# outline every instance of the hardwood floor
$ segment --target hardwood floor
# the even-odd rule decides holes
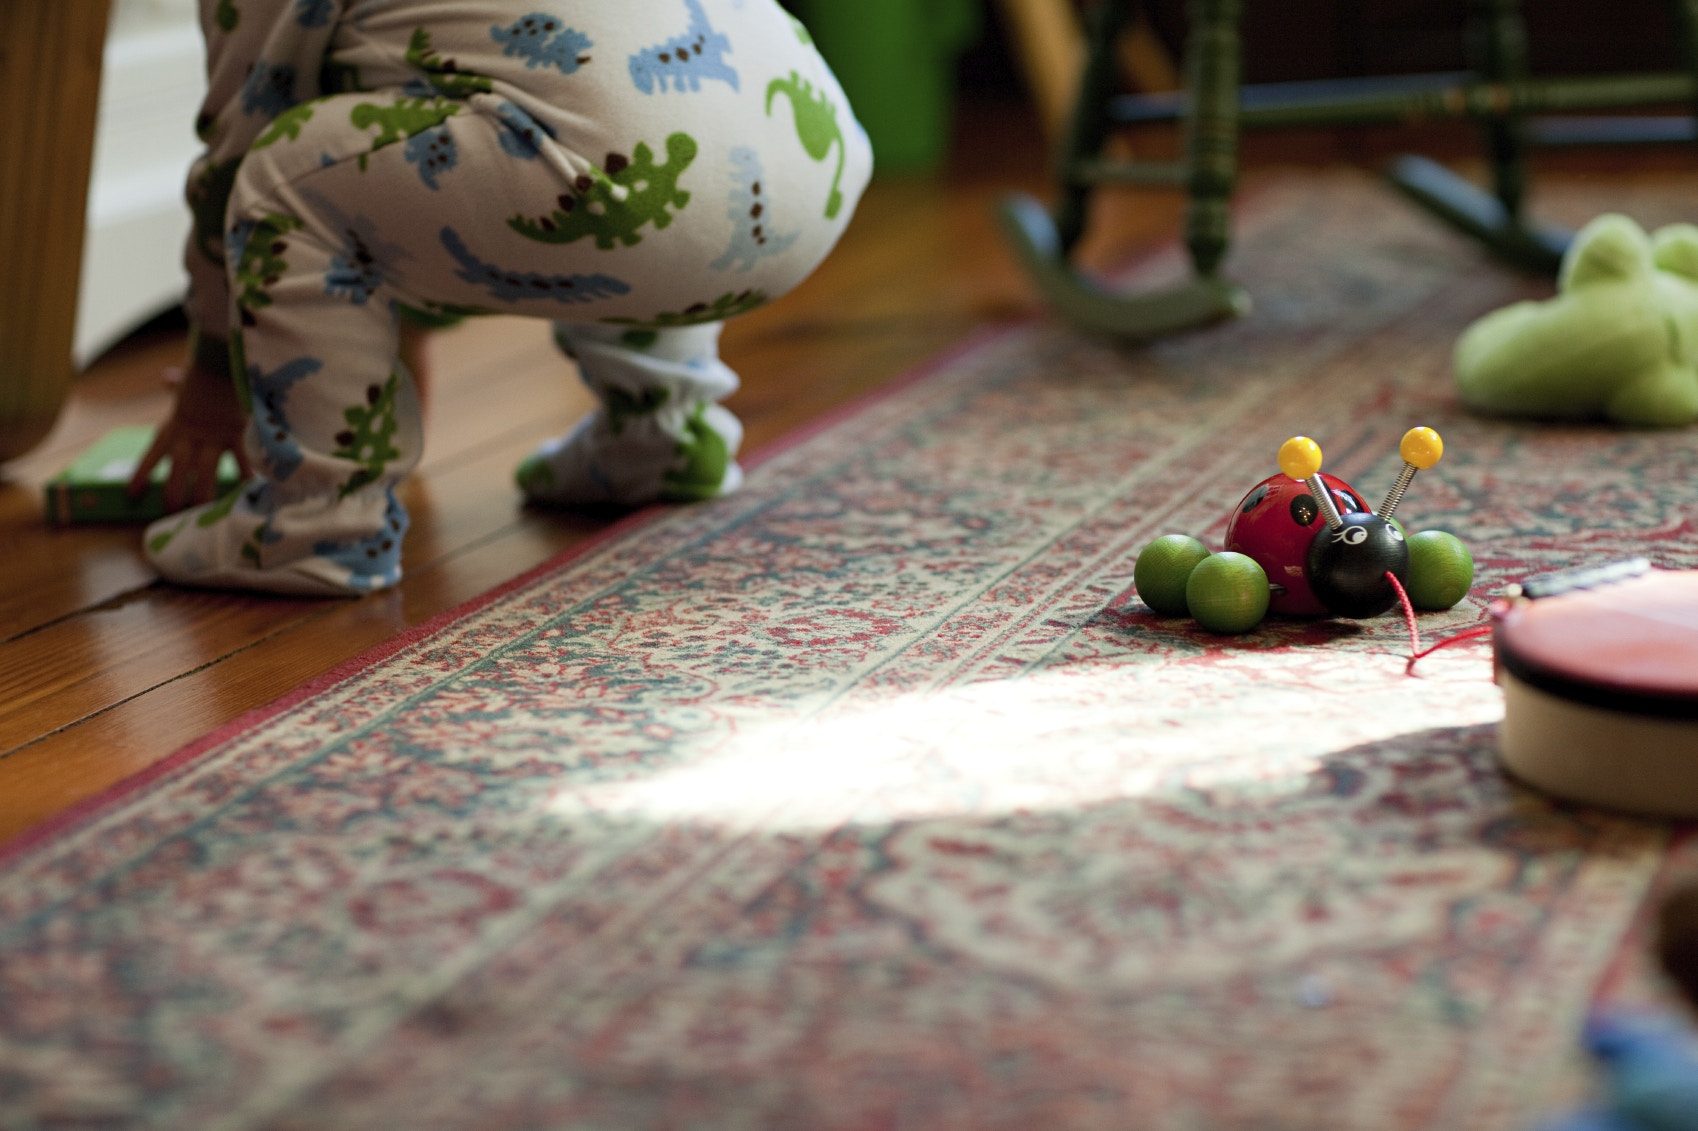
[[[41,483],[112,425],[160,419],[168,403],[158,376],[183,353],[181,332],[155,332],[128,341],[84,374],[58,427],[39,449],[3,468],[0,504],[6,586],[0,594],[0,841],[22,832],[369,649],[524,572],[600,530],[608,520],[525,509],[511,481],[511,468],[535,443],[568,427],[588,404],[541,323],[492,318],[442,334],[430,346],[437,373],[423,462],[402,492],[414,521],[405,543],[406,580],[396,590],[356,600],[299,600],[180,590],[160,585],[139,557],[136,527],[49,527],[42,522]],[[1044,315],[994,229],[991,204],[1010,187],[1046,192],[1045,159],[1031,114],[1022,107],[968,106],[949,168],[934,176],[880,178],[869,191],[838,250],[798,291],[726,327],[722,352],[745,382],[729,403],[747,425],[746,451],[757,449],[909,370],[982,326]],[[1104,197],[1085,248],[1087,262],[1109,264],[1175,236],[1182,202],[1176,194],[1144,191]],[[1348,140],[1266,141],[1248,147],[1246,162],[1372,160],[1385,148],[1355,133]]]

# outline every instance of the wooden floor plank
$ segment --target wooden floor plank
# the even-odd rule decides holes
[[[255,645],[312,612],[316,602],[280,601],[260,603],[225,594],[188,593],[159,588],[68,618],[7,644],[0,653],[0,750],[12,750],[46,731],[61,729],[200,667],[207,657],[226,654]]]

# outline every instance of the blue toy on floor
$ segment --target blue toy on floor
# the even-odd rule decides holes
[[[1599,1095],[1592,1105],[1539,1127],[1538,1131],[1698,1131],[1698,1034],[1687,1019],[1670,1014],[1605,1012],[1590,1018],[1582,1034],[1582,1044],[1599,1065],[1603,1077]],[[1691,1006],[1698,1006],[1698,885],[1696,881],[1674,892],[1661,906],[1656,947],[1661,965]]]
[[[1541,1127],[1539,1131],[1698,1131],[1698,1038],[1689,1027],[1665,1015],[1600,1014],[1588,1022],[1582,1036],[1583,1046],[1597,1060],[1605,1076],[1601,1095],[1596,1103]]]

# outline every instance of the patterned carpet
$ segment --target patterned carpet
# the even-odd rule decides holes
[[[1521,1128],[1581,1087],[1574,1031],[1595,993],[1652,993],[1634,959],[1633,921],[1670,852],[1670,826],[1549,803],[1503,779],[1492,754],[1500,701],[1481,645],[1442,650],[1407,678],[1401,620],[1276,622],[1233,639],[1153,616],[1128,592],[1136,551],[1154,535],[1183,530],[1217,543],[1228,512],[1295,432],[1321,440],[1330,470],[1377,501],[1395,475],[1400,433],[1421,422],[1444,434],[1445,461],[1417,478],[1398,514],[1411,529],[1448,528],[1468,540],[1480,565],[1475,598],[1421,622],[1429,641],[1479,622],[1488,590],[1535,571],[1641,552],[1663,566],[1698,567],[1692,435],[1503,423],[1462,413],[1447,376],[1450,343],[1471,317],[1542,286],[1511,275],[1365,178],[1314,176],[1270,183],[1245,207],[1230,267],[1258,302],[1248,319],[1145,349],[1120,349],[1044,323],[999,331],[762,463],[736,498],[655,513],[241,727],[198,744],[103,807],[0,854],[0,1127],[596,1129],[1411,1131]],[[1698,184],[1673,178],[1625,199],[1579,181],[1547,184],[1541,211],[1571,223],[1613,206],[1652,223],[1674,218]]]

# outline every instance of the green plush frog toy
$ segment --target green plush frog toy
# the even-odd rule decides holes
[[[1670,224],[1649,236],[1633,221],[1620,214],[1603,214],[1578,232],[1561,265],[1558,296],[1542,302],[1523,301],[1500,309],[1474,322],[1457,342],[1453,367],[1464,402],[1481,411],[1548,418],[1604,418],[1634,426],[1681,426],[1698,419],[1698,225]]]

